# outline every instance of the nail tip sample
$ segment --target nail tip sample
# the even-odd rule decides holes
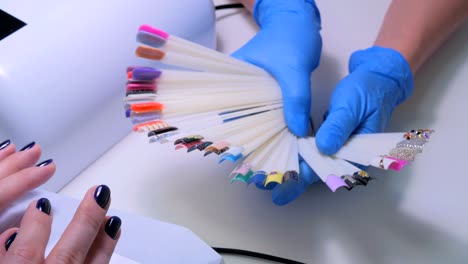
[[[166,41],[165,39],[160,36],[144,31],[139,31],[137,34],[137,41],[143,44],[158,48],[159,48],[165,45]]]
[[[326,180],[326,185],[333,191],[331,192],[335,192],[339,189],[343,187],[347,187],[348,185],[344,182],[345,181],[338,176],[334,175],[329,175]]]
[[[408,162],[406,161],[400,160],[396,160],[398,161],[393,162],[389,165],[389,169],[396,171],[401,171],[406,164],[407,166]]]

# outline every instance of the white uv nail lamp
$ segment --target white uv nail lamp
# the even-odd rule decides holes
[[[50,191],[58,191],[107,150],[130,132],[128,123],[122,113],[122,86],[125,82],[123,73],[128,65],[148,63],[134,55],[136,46],[135,34],[140,24],[149,24],[209,47],[215,47],[215,18],[212,0],[140,0],[134,1],[112,0],[96,1],[82,0],[64,1],[2,0],[0,4],[0,141],[10,139],[20,148],[32,141],[40,143],[43,148],[43,158],[53,158],[57,165],[57,174],[43,187]]]

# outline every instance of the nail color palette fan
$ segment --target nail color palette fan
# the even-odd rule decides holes
[[[339,152],[332,156],[326,156],[320,153],[316,146],[314,137],[298,138],[289,132],[283,117],[283,106],[280,87],[274,78],[261,68],[235,59],[229,56],[177,37],[148,25],[143,25],[138,29],[136,39],[141,45],[136,48],[136,55],[150,61],[158,61],[177,68],[163,70],[145,66],[129,66],[126,71],[127,76],[126,93],[124,101],[125,116],[133,123],[135,132],[147,135],[150,143],[173,144],[176,150],[190,152],[202,152],[204,156],[217,154],[219,163],[227,161],[239,164],[229,176],[231,182],[238,182],[255,185],[258,189],[271,190],[275,196],[287,193],[291,196],[297,196],[307,184],[307,180],[300,175],[299,154],[325,184],[334,192],[341,188],[350,190],[359,185],[365,187],[372,178],[367,172],[360,169],[357,165],[370,166],[398,171],[415,160],[417,154],[422,153],[424,147],[434,131],[430,129],[416,129],[408,132],[367,134],[353,135]]]

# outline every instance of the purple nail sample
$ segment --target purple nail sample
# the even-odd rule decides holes
[[[153,68],[149,68],[144,67],[146,68],[137,68],[133,69],[132,76],[133,79],[136,80],[153,80],[160,77],[161,73],[162,72],[158,70]]]
[[[342,187],[347,187],[347,184],[344,182],[345,181],[338,176],[334,175],[329,175],[326,180],[326,183],[329,188],[334,192],[336,192],[336,190]]]

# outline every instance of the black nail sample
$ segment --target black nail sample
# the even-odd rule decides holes
[[[7,140],[1,143],[0,144],[0,150],[1,150],[9,146],[11,142],[10,140]]]
[[[104,185],[101,185],[97,187],[94,194],[94,197],[97,203],[101,208],[105,209],[107,206],[110,200],[111,191],[110,190],[108,186]]]
[[[213,144],[213,142],[204,142],[201,144],[197,146],[198,150],[202,151],[209,146]]]
[[[36,204],[36,208],[40,211],[48,215],[50,215],[51,209],[51,205],[50,201],[46,198],[42,198],[38,200]]]
[[[12,234],[7,240],[5,244],[5,248],[7,252],[9,248],[15,239],[17,235],[17,232],[16,232]]]
[[[109,237],[110,237],[115,240],[117,236],[120,229],[121,225],[122,222],[120,218],[116,216],[111,216],[107,221],[105,225],[105,231]]]
[[[31,149],[33,146],[34,148],[35,142],[34,141],[30,143],[22,148],[20,151],[23,151]]]
[[[48,165],[52,163],[53,161],[53,159],[49,159],[47,160],[46,160],[36,165],[38,167],[43,167]]]
[[[187,150],[187,152],[191,152],[195,150],[195,148],[196,150],[198,145],[194,145],[196,146],[189,147]]]

